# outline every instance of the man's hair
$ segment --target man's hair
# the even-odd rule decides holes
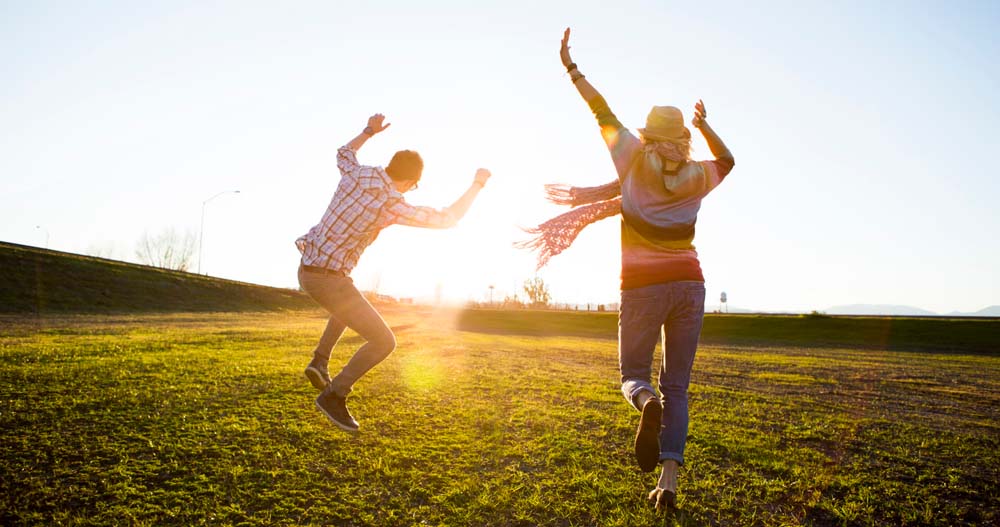
[[[395,153],[385,170],[391,179],[395,181],[407,181],[420,180],[423,167],[423,162],[421,157],[417,152],[409,150],[402,150]]]

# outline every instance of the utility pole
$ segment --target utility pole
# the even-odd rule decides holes
[[[232,190],[230,191],[222,191],[203,201],[201,220],[201,224],[199,234],[198,266],[198,274],[201,274],[201,267],[203,244],[203,237],[205,214],[205,208],[208,202],[224,194],[232,193],[239,194],[240,190]]]

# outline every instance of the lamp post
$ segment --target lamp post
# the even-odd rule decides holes
[[[201,224],[199,234],[198,270],[198,274],[201,274],[202,248],[203,248],[203,234],[204,228],[205,208],[207,203],[222,195],[231,193],[240,194],[240,190],[231,190],[229,191],[222,191],[203,201],[201,217]]]
[[[36,230],[40,229],[44,230],[46,238],[45,239],[45,248],[48,249],[49,241],[49,232],[47,228],[43,227],[40,225],[36,225]]]

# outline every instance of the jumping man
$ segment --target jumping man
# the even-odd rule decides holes
[[[395,336],[379,314],[355,287],[350,275],[365,248],[373,242],[383,228],[393,224],[430,228],[446,228],[454,226],[464,215],[491,175],[489,171],[481,168],[476,171],[473,183],[451,206],[441,210],[411,205],[405,201],[403,194],[416,188],[422,173],[423,161],[417,152],[406,150],[397,152],[386,167],[359,165],[355,153],[367,140],[391,126],[380,113],[369,117],[365,130],[338,150],[337,162],[342,178],[320,222],[295,242],[302,255],[298,276],[301,287],[331,315],[305,372],[312,385],[322,391],[316,400],[317,407],[337,426],[346,431],[357,431],[360,427],[348,410],[345,401],[354,384],[368,371],[387,357],[396,346]],[[332,380],[328,372],[328,362],[333,348],[348,326],[366,341]]]

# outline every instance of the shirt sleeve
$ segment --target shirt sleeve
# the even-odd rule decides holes
[[[638,138],[625,128],[612,111],[607,102],[602,96],[598,96],[587,101],[599,124],[602,136],[607,145],[618,174],[622,179],[628,171],[633,156],[641,144]]]
[[[348,146],[344,145],[337,150],[337,166],[343,176],[352,176],[360,167],[356,157],[356,152]]]
[[[701,162],[705,172],[707,181],[711,189],[718,185],[729,173],[735,165],[735,160],[731,152],[716,132],[709,127],[700,130],[705,138],[711,151],[715,158],[714,160]]]
[[[384,225],[398,224],[408,226],[439,229],[453,227],[457,222],[455,216],[446,209],[440,210],[429,207],[412,205],[401,199],[394,199],[387,205]]]
[[[733,168],[735,164],[733,157],[725,157],[714,160],[704,161],[699,162],[703,168],[705,176],[706,194],[720,184]]]

